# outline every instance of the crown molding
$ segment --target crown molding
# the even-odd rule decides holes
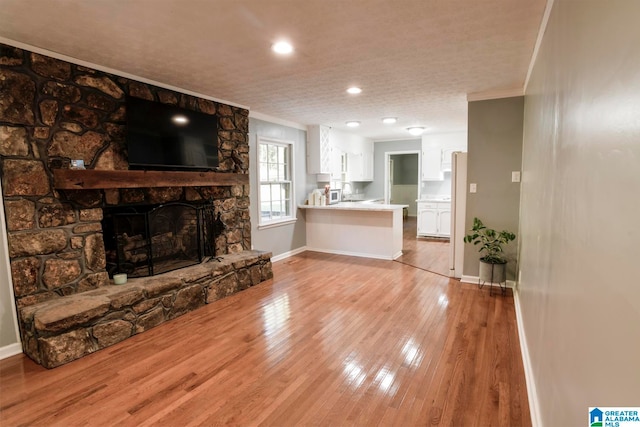
[[[493,90],[481,92],[478,92],[467,94],[467,101],[469,102],[485,100],[497,99],[515,97],[524,95],[524,91],[523,88],[518,88],[514,89]]]
[[[249,116],[251,118],[261,120],[272,123],[293,128],[300,130],[307,131],[307,126],[299,123],[279,118],[262,113],[250,109]]]
[[[528,86],[531,75],[534,67],[542,40],[547,27],[552,8],[553,8],[554,0],[547,0],[546,6],[541,23],[539,29],[535,46],[533,51],[524,85],[524,90],[525,94]]]

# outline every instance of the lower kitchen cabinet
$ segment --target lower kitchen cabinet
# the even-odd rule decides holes
[[[451,217],[451,202],[418,202],[417,235],[420,236],[443,237],[450,237]]]

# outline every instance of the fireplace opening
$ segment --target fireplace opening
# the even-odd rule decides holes
[[[215,241],[220,221],[215,219],[213,202],[199,205],[177,202],[160,205],[128,206],[124,207],[106,208],[104,212],[103,226],[107,268],[110,277],[117,273],[126,273],[130,277],[141,277],[154,275],[200,263],[207,257],[215,256]]]

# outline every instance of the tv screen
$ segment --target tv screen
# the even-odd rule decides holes
[[[128,96],[126,105],[127,119],[127,140],[129,163],[130,167],[136,169],[189,169],[210,170],[215,168],[219,165],[217,137],[218,121],[216,116],[184,109],[176,106],[154,102]]]

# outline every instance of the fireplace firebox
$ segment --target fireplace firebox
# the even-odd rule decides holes
[[[215,256],[215,239],[222,225],[220,219],[215,217],[214,206],[211,202],[198,205],[179,202],[157,205],[132,206],[109,208],[104,210],[103,228],[107,266],[107,271],[111,277],[117,273],[126,273],[130,277],[141,277],[154,275],[200,263],[207,257]]]

